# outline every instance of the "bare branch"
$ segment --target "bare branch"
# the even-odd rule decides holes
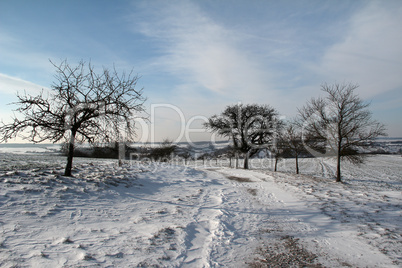
[[[341,157],[355,163],[362,163],[364,155],[359,154],[359,149],[364,148],[370,142],[379,136],[386,135],[384,125],[372,119],[372,113],[368,110],[369,104],[362,101],[354,92],[358,85],[350,83],[348,84],[337,84],[331,85],[323,84],[321,89],[328,94],[325,99],[321,98],[311,99],[303,108],[299,109],[299,115],[303,122],[303,131],[310,137],[316,140],[320,140],[321,149],[327,150],[327,155],[336,155],[338,160],[337,173],[337,181],[341,181],[340,172],[340,165]]]
[[[56,70],[55,81],[51,86],[52,90],[48,96],[44,96],[42,91],[38,96],[26,95],[17,95],[18,101],[14,103],[19,106],[15,111],[21,114],[21,119],[14,117],[12,123],[8,124],[3,123],[0,127],[0,141],[6,141],[20,134],[26,139],[33,142],[51,141],[56,142],[64,138],[70,141],[72,148],[75,140],[91,142],[118,139],[122,130],[118,127],[111,127],[121,125],[128,129],[124,130],[131,136],[133,131],[132,123],[135,113],[143,112],[145,99],[142,95],[143,89],[136,90],[138,76],[133,76],[131,71],[128,76],[124,73],[119,75],[115,68],[111,71],[105,68],[100,74],[96,73],[91,63],[87,64],[81,60],[76,66],[72,66],[65,60],[58,65],[50,61]],[[24,135],[24,131],[28,131],[29,135]],[[66,167],[66,174],[69,173]]]

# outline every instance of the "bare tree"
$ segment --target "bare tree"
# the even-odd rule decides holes
[[[269,147],[270,156],[272,157],[273,156],[275,161],[274,164],[274,172],[277,172],[278,168],[278,162],[282,160],[288,153],[288,148],[283,136],[283,133],[279,133],[278,131],[278,136],[275,140],[274,144],[273,144],[270,146]]]
[[[220,115],[215,115],[209,118],[209,120],[205,125],[206,127],[222,136],[232,139],[234,148],[245,155],[244,168],[249,169],[249,157],[256,153],[259,149],[268,147],[272,142],[274,138],[274,134],[276,129],[275,125],[279,122],[276,110],[267,105],[263,105],[251,104],[247,105],[239,104],[228,106]]]
[[[233,158],[235,160],[235,164],[234,167],[236,168],[240,167],[239,166],[238,152],[236,148],[230,145],[224,150],[226,151],[225,156],[229,158],[229,165],[230,169],[232,166],[232,162]]]
[[[298,159],[300,155],[306,151],[304,147],[302,136],[301,126],[300,123],[294,120],[287,123],[286,127],[284,128],[284,132],[281,138],[281,140],[284,146],[287,150],[287,151],[290,155],[295,157],[295,164],[296,174],[299,174],[299,163]]]
[[[350,161],[355,164],[362,163],[364,155],[359,153],[359,149],[366,146],[377,137],[382,135],[386,135],[384,125],[372,119],[372,113],[366,108],[370,105],[365,103],[353,92],[359,86],[349,82],[349,84],[337,84],[331,85],[323,84],[321,89],[327,94],[325,98],[312,98],[303,108],[299,109],[299,114],[303,121],[303,132],[318,144],[325,146],[326,151],[326,155],[332,155],[336,156],[337,162],[336,181],[341,183],[341,159],[345,159]]]
[[[278,162],[284,158],[287,154],[288,152],[288,148],[283,138],[284,123],[282,120],[278,120],[274,126],[275,127],[273,143],[272,141],[269,146],[267,148],[270,152],[271,157],[273,156],[275,159],[274,170],[276,173],[278,166]]]
[[[0,141],[6,141],[20,134],[23,138],[36,143],[46,141],[57,142],[64,139],[68,142],[68,150],[67,163],[64,175],[71,176],[74,151],[76,141],[93,143],[97,141],[108,142],[115,140],[120,133],[117,129],[117,125],[123,124],[129,136],[134,135],[133,123],[134,113],[144,111],[143,103],[145,99],[142,95],[142,89],[137,90],[136,85],[139,78],[131,72],[127,75],[126,73],[119,74],[115,69],[111,70],[104,68],[100,74],[96,73],[93,66],[82,61],[76,66],[70,66],[66,60],[57,65],[51,62],[56,69],[55,81],[51,87],[51,91],[47,94],[42,93],[36,96],[18,94],[18,101],[14,103],[20,107],[15,110],[22,115],[22,119],[15,116],[12,123],[4,124],[0,127]]]

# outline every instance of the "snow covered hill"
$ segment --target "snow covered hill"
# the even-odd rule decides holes
[[[332,161],[319,161],[301,164],[306,174],[296,176],[289,173],[274,173],[266,169],[245,170],[197,165],[197,168],[165,164],[155,165],[133,162],[118,168],[116,160],[75,159],[74,179],[61,176],[65,158],[54,156],[2,154],[0,161],[0,224],[2,234],[0,240],[0,267],[235,267],[377,267],[399,267],[402,263],[402,191],[402,158],[397,156],[378,156],[371,158],[368,164],[359,168],[346,166],[346,184],[337,184],[324,176],[313,178],[312,173],[331,176]],[[291,163],[282,162],[280,169],[291,171]]]

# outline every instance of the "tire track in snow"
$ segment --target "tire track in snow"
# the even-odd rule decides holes
[[[321,168],[322,176],[325,178],[330,178],[335,176],[335,174],[334,170],[330,165],[326,163],[322,160],[318,160]]]
[[[378,170],[382,164],[375,163],[379,166],[366,165],[365,168],[355,166],[348,164],[344,165],[342,172],[346,184],[337,184],[332,181],[324,180],[302,175],[296,177],[299,179],[292,179],[294,175],[283,173],[275,173],[267,171],[260,171],[272,175],[277,183],[285,189],[291,189],[297,193],[300,190],[317,199],[306,198],[299,194],[301,198],[310,200],[312,205],[321,209],[322,213],[334,220],[338,220],[343,225],[356,230],[359,236],[365,239],[371,245],[375,246],[383,253],[394,259],[395,264],[400,264],[400,250],[395,247],[396,244],[400,244],[401,239],[400,226],[396,224],[400,218],[400,213],[395,213],[400,205],[398,205],[397,189],[397,185],[390,185],[380,179],[381,171]],[[318,163],[321,165],[315,165],[317,172],[324,171],[324,178],[328,169],[333,170],[334,163],[329,163],[322,160],[317,160],[311,163]],[[369,183],[362,184],[359,180],[360,177],[364,178]],[[389,191],[390,196],[385,195],[385,191]],[[288,186],[290,185],[294,186],[294,188]]]
[[[187,233],[185,240],[186,249],[185,256],[182,267],[210,267],[210,256],[212,244],[219,240],[219,230],[221,227],[221,222],[220,217],[224,213],[218,208],[222,203],[222,190],[214,188],[203,192],[201,199],[201,203],[203,206],[199,207],[197,212],[194,216],[194,222],[188,224],[184,231]]]

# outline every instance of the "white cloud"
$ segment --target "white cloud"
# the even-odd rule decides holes
[[[42,91],[42,89],[47,90],[48,90],[48,88],[38,85],[28,81],[22,80],[22,79],[10,76],[0,73],[0,93],[9,95],[14,95],[18,92],[22,93],[21,92],[25,91],[29,94],[34,95],[36,95]]]
[[[167,71],[179,78],[183,84],[193,83],[222,97],[235,96],[238,100],[250,101],[254,100],[256,95],[260,95],[262,91],[267,89],[269,75],[263,72],[257,61],[253,60],[248,52],[240,49],[238,45],[241,41],[238,34],[218,24],[205,15],[197,6],[190,2],[180,2],[179,9],[174,5],[169,4],[161,6],[151,15],[155,19],[150,22],[142,24],[142,33],[160,42],[163,55],[155,59],[154,65]]]
[[[208,116],[223,110],[226,105],[239,101],[271,104],[281,113],[291,116],[297,113],[297,107],[301,107],[310,98],[320,94],[320,83],[355,82],[360,84],[359,93],[363,98],[371,98],[384,92],[394,90],[402,85],[401,69],[402,57],[401,53],[402,37],[399,29],[402,24],[401,7],[382,6],[382,3],[372,2],[356,13],[355,9],[342,15],[337,14],[335,20],[328,19],[322,26],[316,26],[314,21],[322,15],[320,10],[313,11],[314,17],[307,23],[297,24],[297,19],[308,19],[304,9],[298,18],[289,21],[285,19],[279,24],[269,18],[264,21],[260,21],[238,27],[215,20],[197,5],[197,2],[160,2],[146,3],[138,14],[142,14],[135,23],[135,32],[139,31],[153,40],[158,52],[150,64],[154,73],[170,73],[170,86],[163,86],[167,93],[156,90],[159,100],[179,106],[188,117],[197,114]],[[169,122],[163,128],[169,132]],[[331,45],[335,39],[339,42]],[[325,9],[327,13],[334,14]]]
[[[153,60],[151,64],[154,71],[167,72],[177,79],[170,94],[160,94],[158,103],[165,103],[175,105],[183,114],[186,120],[184,125],[191,121],[194,116],[208,117],[223,110],[226,105],[240,101],[245,102],[253,102],[257,100],[264,102],[262,95],[267,88],[268,82],[268,76],[258,64],[247,51],[241,50],[238,44],[242,41],[237,33],[215,22],[204,14],[197,6],[190,2],[180,2],[179,8],[170,2],[157,7],[152,7],[152,20],[141,23],[141,32],[145,35],[154,39],[159,45],[161,55]],[[154,123],[156,139],[161,140],[165,137],[178,138],[178,113],[167,110],[157,114]],[[209,134],[197,134],[191,133],[199,139],[209,139]],[[200,124],[203,120],[199,120],[195,123]],[[196,125],[192,124],[190,128]]]
[[[319,72],[329,81],[347,82],[351,81],[359,84],[360,95],[365,98],[372,98],[377,95],[401,87],[402,83],[402,33],[401,29],[402,21],[402,6],[399,2],[382,1],[380,2],[372,2],[351,18],[349,31],[345,35],[344,39],[330,48],[322,59]]]

